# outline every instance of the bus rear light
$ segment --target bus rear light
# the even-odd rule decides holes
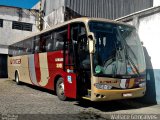
[[[112,86],[104,84],[95,83],[94,85],[97,89],[101,89],[108,90],[112,88]]]

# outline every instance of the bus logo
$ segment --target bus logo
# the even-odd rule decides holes
[[[21,59],[11,59],[10,62],[10,64],[21,64]]]

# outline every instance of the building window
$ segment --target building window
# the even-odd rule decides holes
[[[32,24],[28,23],[19,22],[13,21],[12,25],[12,29],[15,29],[28,31],[32,31]]]
[[[0,27],[3,27],[3,21],[4,20],[0,19]]]

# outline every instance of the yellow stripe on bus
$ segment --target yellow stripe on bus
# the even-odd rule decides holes
[[[46,53],[43,53],[39,54],[39,60],[40,66],[41,80],[39,83],[39,85],[44,86],[46,86],[48,82],[49,75],[48,66],[47,54]]]

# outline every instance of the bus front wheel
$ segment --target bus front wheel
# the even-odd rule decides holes
[[[56,93],[59,99],[63,101],[65,101],[67,98],[64,93],[64,79],[61,77],[60,77],[57,82],[56,85]]]
[[[15,80],[17,85],[19,85],[20,84],[18,72],[16,72],[15,75]]]

